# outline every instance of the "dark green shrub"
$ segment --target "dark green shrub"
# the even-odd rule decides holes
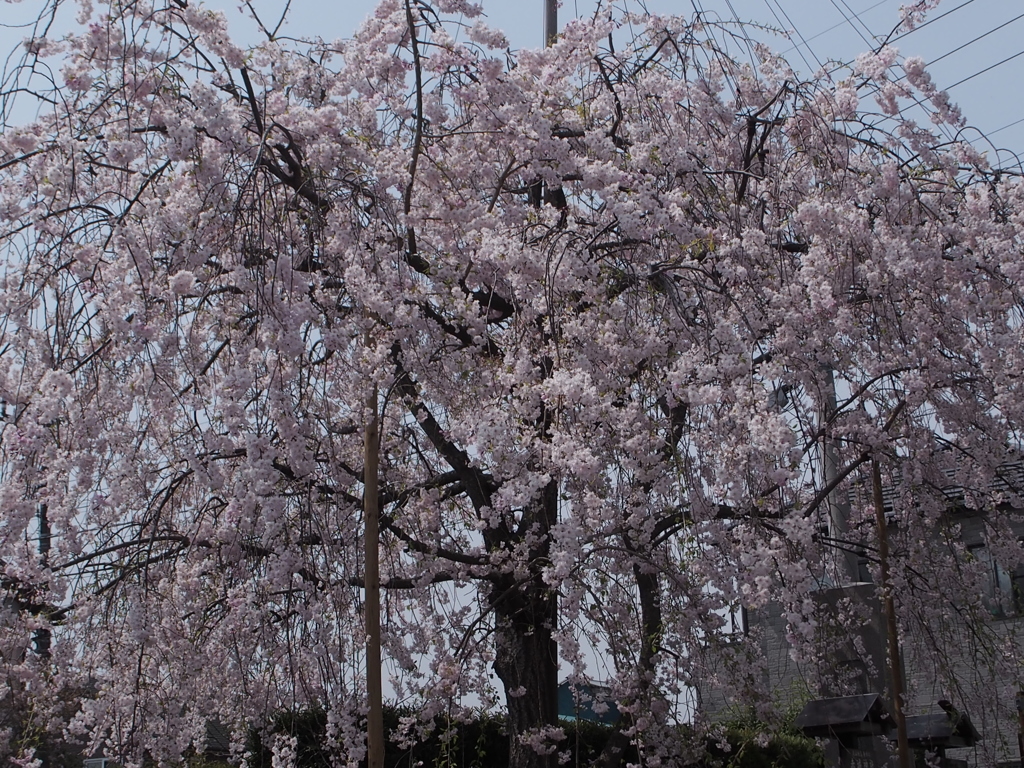
[[[414,714],[412,709],[389,706],[385,708],[385,732],[389,737],[385,753],[385,768],[498,768],[508,764],[508,739],[503,715],[482,712],[467,722],[439,721],[412,746],[401,746],[391,738],[397,731],[401,719]],[[705,755],[693,768],[823,768],[823,754],[815,742],[789,727],[770,732],[761,723],[741,721],[725,725],[724,739],[730,747],[723,750],[721,738],[707,738]],[[328,768],[331,757],[325,747],[327,715],[322,709],[278,714],[271,727],[270,733],[284,733],[296,737],[297,768]],[[613,731],[612,727],[585,721],[562,722],[567,737],[564,748],[570,752],[569,766],[590,766],[597,760]],[[273,755],[258,732],[253,731],[248,744],[254,768],[271,768]],[[636,751],[631,749],[623,762],[637,762]]]
[[[386,706],[384,716],[385,732],[389,737],[385,753],[385,768],[414,768],[418,765],[428,768],[498,768],[508,763],[508,739],[504,715],[482,712],[467,722],[439,722],[412,746],[401,746],[392,737],[397,732],[401,719],[415,713],[412,709]],[[330,755],[325,747],[327,720],[326,712],[319,708],[278,714],[268,731],[273,734],[286,734],[296,737],[297,768],[325,768],[330,765]],[[611,733],[611,727],[585,721],[574,721],[561,724],[566,733],[565,749],[570,753],[569,765],[590,765],[599,757]],[[272,754],[270,746],[259,732],[252,731],[246,748],[252,755],[251,765],[255,768],[272,768]],[[627,760],[636,761],[634,755],[627,755]]]
[[[725,726],[725,740],[729,746],[728,750],[723,749],[719,740],[709,738],[707,742],[707,758],[704,764],[709,767],[734,768],[824,768],[824,754],[815,741],[791,728],[783,728],[772,732],[761,723],[730,723]]]

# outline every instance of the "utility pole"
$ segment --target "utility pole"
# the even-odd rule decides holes
[[[557,39],[558,31],[558,20],[557,16],[558,0],[544,0],[543,28],[544,47],[551,47]],[[543,207],[549,191],[539,176],[530,184],[528,197],[531,204],[538,208]]]
[[[38,552],[41,565],[44,569],[48,568],[48,561],[51,544],[51,530],[48,520],[48,512],[46,503],[38,503],[36,512],[38,531]],[[51,645],[51,630],[46,627],[40,627],[33,632],[33,643],[36,654],[43,659],[49,658]]]
[[[545,47],[550,47],[556,41],[558,33],[558,15],[557,11],[558,5],[558,0],[544,0],[544,20],[543,27],[544,43]]]
[[[828,526],[834,573],[835,586],[840,587],[859,580],[858,558],[853,549],[853,543],[850,539],[848,520],[850,512],[849,496],[844,486],[835,488],[829,495],[826,503],[829,517]],[[821,421],[826,433],[823,438],[823,475],[826,486],[830,485],[838,475],[839,467],[839,455],[835,439],[829,435],[830,429],[829,420],[834,418],[838,407],[833,369],[830,365],[825,365],[823,371],[825,378],[823,384],[824,403],[821,409]]]

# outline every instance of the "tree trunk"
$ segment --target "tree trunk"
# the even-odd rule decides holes
[[[549,561],[551,529],[557,519],[557,483],[551,480],[536,503],[526,509],[518,531],[504,542],[504,546],[513,546],[525,536],[533,537],[537,544],[530,549],[529,561],[533,576],[525,584],[511,575],[494,582],[488,597],[495,617],[495,658],[493,667],[504,686],[507,701],[510,748],[509,768],[554,768],[558,766],[556,742],[545,740],[545,754],[522,742],[520,736],[528,738],[539,730],[558,728],[558,650],[553,635],[557,625],[557,595],[543,580],[540,567]]]
[[[556,601],[548,588],[539,579],[519,588],[500,589],[496,586],[491,595],[496,625],[496,651],[493,667],[504,685],[507,702],[510,745],[509,768],[555,768],[558,764],[554,748],[551,754],[541,754],[530,745],[521,743],[520,735],[528,736],[538,730],[558,726],[557,698],[558,680],[557,644],[553,638],[556,616]]]

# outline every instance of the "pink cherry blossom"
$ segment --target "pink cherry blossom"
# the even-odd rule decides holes
[[[582,681],[599,653],[624,732],[651,765],[680,764],[685,702],[702,686],[771,717],[765,658],[755,635],[739,637],[728,619],[741,609],[781,606],[796,659],[823,659],[813,591],[842,579],[843,550],[874,552],[869,464],[883,466],[894,540],[891,583],[910,652],[933,659],[969,617],[980,638],[978,665],[1013,680],[1015,658],[976,609],[985,569],[967,550],[950,507],[970,507],[995,564],[1011,570],[1022,556],[1011,509],[1022,507],[1016,469],[1024,419],[1021,267],[1024,191],[1018,180],[900,111],[910,98],[932,103],[937,122],[959,125],[959,114],[916,58],[899,65],[894,49],[871,52],[834,79],[801,82],[781,58],[765,56],[760,70],[718,55],[711,29],[686,18],[603,18],[571,23],[550,49],[507,54],[505,37],[480,25],[456,34],[477,4],[385,1],[351,41],[270,39],[249,50],[230,40],[226,18],[197,4],[130,1],[98,9],[81,3],[82,31],[32,46],[60,74],[35,122],[0,133],[2,472],[0,669],[35,726],[83,739],[130,765],[179,758],[214,719],[233,729],[239,758],[247,727],[268,728],[279,710],[323,706],[338,763],[354,765],[364,756],[363,435],[371,389],[379,392],[383,650],[394,696],[418,704],[422,717],[460,716],[478,704],[507,707],[515,768],[557,765],[564,745],[553,696],[561,673]],[[972,707],[989,692],[981,672],[966,680],[951,665],[939,671]],[[294,760],[296,743],[268,734],[276,765]],[[29,648],[44,630],[52,642],[47,656]],[[845,507],[845,540],[828,510]],[[60,703],[85,690],[74,713]]]

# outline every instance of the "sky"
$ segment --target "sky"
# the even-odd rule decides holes
[[[960,105],[970,127],[964,135],[989,154],[991,159],[1002,166],[1017,164],[1016,153],[1024,157],[1024,3],[1019,0],[943,0],[924,26],[893,41],[902,56],[921,56],[929,65],[935,81]],[[800,74],[808,76],[830,61],[850,62],[859,53],[877,45],[898,25],[900,5],[910,0],[610,0],[619,9],[702,17],[732,24],[735,31],[759,38],[784,55]],[[329,5],[319,0],[292,0],[284,33],[297,37],[318,35],[328,39],[350,36],[376,5],[376,0],[337,0]],[[506,32],[513,48],[541,46],[543,0],[481,0],[489,24]],[[44,0],[23,0],[4,4],[0,32],[0,52],[11,49],[30,32],[16,26],[33,20]],[[240,0],[206,0],[208,5],[226,10],[235,39],[257,41],[255,26],[238,13]],[[575,16],[588,16],[596,10],[598,0],[563,0],[559,13],[560,25]],[[267,22],[276,23],[287,0],[252,0],[254,6]],[[70,25],[73,14],[68,12],[62,23]]]

